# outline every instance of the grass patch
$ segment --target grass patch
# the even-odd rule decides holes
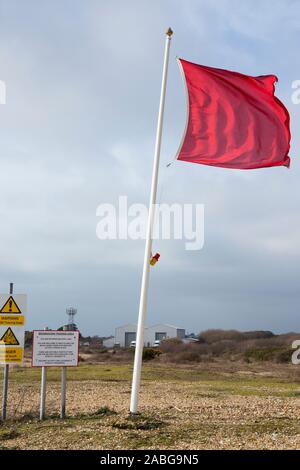
[[[93,416],[110,416],[115,415],[118,413],[113,409],[112,409],[107,406],[102,406],[104,407],[101,407],[93,413]]]
[[[293,375],[293,381],[288,380],[288,377],[281,378],[269,376],[260,376],[252,374],[241,376],[235,373],[225,375],[222,370],[210,370],[209,368],[205,370],[191,367],[171,367],[167,365],[150,365],[146,363],[143,367],[142,376],[142,381],[156,383],[168,382],[174,384],[189,384],[190,387],[197,387],[206,388],[209,392],[221,394],[246,395],[289,397],[299,396],[299,384],[294,380],[298,377]],[[127,383],[129,387],[132,376],[132,364],[110,364],[110,369],[104,364],[98,364],[96,365],[82,365],[76,368],[68,368],[68,382],[79,381],[99,381],[109,383]],[[10,377],[11,384],[24,385],[38,385],[40,381],[40,370],[35,368],[20,368],[11,370]],[[50,382],[59,383],[61,376],[61,370],[58,368],[48,368],[47,381]]]
[[[13,439],[19,436],[21,434],[14,429],[10,429],[12,430],[3,431],[5,432],[0,433],[0,441],[3,441]]]
[[[144,415],[136,414],[138,415],[130,415],[124,418],[124,417],[120,418],[112,423],[112,427],[118,429],[139,430],[152,430],[161,428],[166,425],[166,423],[153,417],[148,417]]]
[[[242,434],[252,432],[260,435],[273,434],[281,434],[292,436],[299,434],[300,430],[300,425],[299,420],[295,419],[278,418],[272,419],[262,420],[256,422],[237,426],[236,431],[238,431]]]

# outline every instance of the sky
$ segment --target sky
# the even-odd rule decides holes
[[[113,335],[115,327],[137,321],[144,246],[143,240],[99,240],[96,235],[98,205],[104,203],[117,204],[120,195],[127,195],[130,203],[148,203],[149,196],[163,60],[165,32],[170,25],[173,29],[161,158],[160,188],[164,187],[162,203],[199,203],[205,205],[205,242],[202,251],[187,251],[182,240],[155,242],[154,248],[161,253],[161,260],[151,272],[147,324],[169,323],[195,333],[210,328],[250,330],[263,329],[279,332],[299,331],[300,293],[300,188],[299,139],[300,105],[292,102],[292,81],[300,80],[299,59],[300,0],[151,0],[97,0],[26,0],[0,0],[0,79],[6,83],[6,104],[0,104],[0,218],[2,228],[0,238],[0,292],[8,292],[9,282],[14,282],[15,293],[28,293],[27,329],[56,328],[66,322],[65,308],[72,306],[78,309],[76,322],[83,335]],[[198,63],[237,71],[250,75],[277,74],[276,94],[285,104],[291,115],[291,167],[246,171],[228,170],[176,161],[168,170],[165,165],[174,158],[184,129],[186,108],[184,89],[175,56]]]

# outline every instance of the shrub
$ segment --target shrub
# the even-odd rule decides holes
[[[118,413],[113,409],[112,409],[107,406],[103,406],[94,412],[93,415],[102,416],[106,415],[107,416],[115,415]]]
[[[179,354],[180,363],[181,362],[201,362],[201,358],[199,354],[197,352],[193,351],[184,351]]]
[[[223,340],[243,341],[243,333],[240,332],[236,330],[227,330],[215,329],[212,329],[201,332],[199,335],[199,339],[203,339],[206,343],[210,344],[222,341]]]
[[[101,347],[97,348],[97,352],[98,354],[102,354],[107,353],[107,349],[105,348],[99,348]]]
[[[277,352],[282,353],[282,348],[267,348],[263,349],[250,349],[246,351],[245,351],[244,355],[246,359],[251,360],[262,361],[266,361],[273,360],[279,357]]]
[[[92,355],[94,352],[94,351],[88,348],[82,347],[81,349],[84,354]]]
[[[222,340],[220,341],[211,345],[210,350],[214,355],[219,356],[225,353],[228,353],[234,350],[236,346],[236,342],[232,340]]]
[[[276,356],[276,362],[281,363],[287,363],[291,362],[292,356],[292,355],[294,351],[293,349],[286,349],[282,351]]]
[[[32,346],[33,338],[33,332],[29,331],[25,331],[25,347],[28,347]]]
[[[94,353],[92,358],[93,360],[97,360],[101,362],[109,360],[111,356],[110,355],[108,352],[97,352],[99,353]]]
[[[270,331],[256,331],[242,332],[235,330],[209,329],[211,330],[202,331],[199,335],[199,339],[205,340],[206,343],[211,344],[222,341],[229,340],[236,342],[241,342],[241,341],[265,339],[266,340],[277,337]]]
[[[271,331],[251,331],[247,332],[243,332],[243,335],[245,339],[264,339],[271,338],[275,336]]]
[[[172,338],[161,341],[160,347],[161,351],[165,353],[172,352],[176,351],[181,350],[184,345],[184,343],[178,338]]]
[[[198,353],[194,351],[190,350],[184,350],[186,351],[175,352],[177,353],[168,354],[167,359],[169,361],[173,363],[178,363],[178,364],[182,363],[191,362],[201,362],[201,355]]]
[[[112,427],[115,428],[125,430],[152,430],[159,429],[168,424],[151,416],[144,416],[140,414],[136,415],[131,415],[125,418],[121,417],[116,420],[112,423]]]
[[[155,359],[157,357],[161,354],[161,351],[159,349],[151,348],[144,348],[143,351],[143,360],[146,361]]]

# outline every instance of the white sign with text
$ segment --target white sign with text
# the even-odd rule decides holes
[[[54,366],[58,367],[65,366],[78,366],[79,331],[35,330],[33,333],[33,343],[32,366],[35,367],[47,367]]]

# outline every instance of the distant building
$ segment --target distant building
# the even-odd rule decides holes
[[[183,339],[185,336],[185,329],[179,328],[178,327],[166,324],[158,324],[153,326],[145,328],[144,341],[144,346],[153,346],[155,341],[160,341],[164,339],[172,338],[176,338]],[[132,341],[136,341],[136,337],[137,325],[133,324],[128,324],[123,326],[117,327],[115,330],[115,337],[103,341],[103,346],[108,347],[113,347],[113,345],[118,345],[121,347],[129,347]]]
[[[136,337],[137,325],[133,324],[129,324],[115,328],[115,344],[119,345],[121,347],[129,347],[131,342],[136,340]]]

